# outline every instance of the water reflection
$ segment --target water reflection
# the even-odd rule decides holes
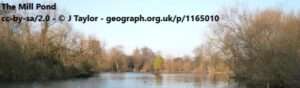
[[[161,74],[154,74],[155,78],[156,85],[160,86],[162,83],[162,78]]]
[[[0,88],[234,88],[235,84],[227,81],[209,80],[208,81],[205,77],[201,77],[196,75],[184,73],[178,74],[161,74],[141,73],[103,73],[94,77],[83,79],[73,79],[56,81],[36,82],[31,82],[7,83],[9,82],[4,83],[4,82],[0,83]]]

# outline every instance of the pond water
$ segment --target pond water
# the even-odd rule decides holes
[[[187,73],[165,74],[156,75],[149,73],[101,73],[101,74],[88,78],[83,78],[54,81],[32,82],[27,82],[5,83],[0,83],[0,88],[237,88],[235,83],[231,82],[220,81],[214,80],[215,81],[210,80],[206,80],[195,75]]]

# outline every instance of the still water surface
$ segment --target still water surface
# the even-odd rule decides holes
[[[220,81],[204,80],[204,79],[192,74],[183,73],[171,74],[166,74],[156,75],[149,73],[104,73],[88,78],[72,79],[55,81],[33,82],[29,82],[7,83],[0,83],[0,88],[237,88],[235,83],[230,82]]]

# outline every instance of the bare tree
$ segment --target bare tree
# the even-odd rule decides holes
[[[215,25],[216,38],[219,42],[218,46],[220,51],[225,55],[227,55],[223,57],[229,59],[231,64],[231,68],[234,73],[234,77],[236,80],[245,82],[249,86],[258,88],[262,87],[263,88],[267,87],[278,88],[296,86],[295,82],[298,81],[296,76],[299,74],[299,47],[299,16],[293,13],[289,14],[279,10],[273,9],[269,9],[256,12],[253,12],[245,10],[232,9],[227,12],[224,12],[224,20],[220,22]]]

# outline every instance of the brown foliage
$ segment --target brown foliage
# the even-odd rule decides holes
[[[233,70],[235,79],[244,83],[249,86],[260,88],[268,87],[277,88],[288,88],[298,86],[300,69],[299,68],[299,56],[300,44],[299,40],[300,36],[300,22],[299,15],[292,13],[288,14],[285,12],[279,10],[269,9],[256,12],[248,13],[245,11],[233,9],[223,15],[229,18],[226,18],[221,22],[215,25],[216,29],[215,31],[218,35],[219,45],[220,49],[226,57],[230,61],[232,70]]]

